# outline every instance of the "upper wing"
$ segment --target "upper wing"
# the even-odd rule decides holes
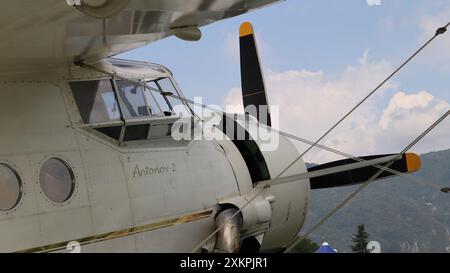
[[[81,0],[81,6],[70,6],[68,2],[76,3],[80,0],[8,0],[1,1],[0,18],[0,72],[5,72],[51,68],[65,66],[75,60],[83,60],[91,63],[132,49],[140,47],[173,34],[174,29],[190,26],[203,26],[227,18],[239,15],[281,0]]]

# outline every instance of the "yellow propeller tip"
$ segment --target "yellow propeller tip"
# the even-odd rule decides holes
[[[249,22],[245,22],[241,24],[239,32],[241,38],[242,37],[249,35],[252,35],[254,33],[252,24]]]
[[[406,153],[406,160],[407,168],[408,172],[414,172],[419,170],[421,166],[421,160],[419,156],[417,154],[413,153]]]

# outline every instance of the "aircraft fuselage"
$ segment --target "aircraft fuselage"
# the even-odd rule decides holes
[[[172,123],[176,116],[147,116],[129,120],[125,118],[99,124],[86,124],[80,109],[80,101],[74,96],[72,83],[81,81],[114,80],[108,75],[82,68],[70,68],[65,70],[45,71],[0,76],[0,169],[0,174],[9,175],[8,184],[16,178],[20,190],[5,192],[1,196],[17,201],[9,206],[5,203],[0,213],[0,252],[31,251],[66,251],[67,244],[72,241],[80,243],[82,252],[189,252],[215,229],[214,217],[223,205],[241,206],[244,199],[256,192],[249,167],[241,152],[231,140],[203,140],[177,141],[155,129]],[[305,218],[310,186],[308,180],[270,187],[248,208],[243,211],[244,217],[243,239],[252,236],[260,238],[262,250],[272,251],[285,247],[291,239],[297,235]],[[279,148],[269,152],[261,152],[271,178],[299,155],[290,141],[280,136]],[[145,71],[138,75],[127,74],[127,70],[122,70],[122,76],[136,79],[166,77],[173,79],[170,72],[161,66],[160,75],[147,75]],[[284,175],[306,172],[306,168],[301,160]],[[123,100],[116,97],[120,102],[117,106],[124,107]],[[143,127],[147,130],[141,136],[139,132]],[[114,127],[119,132],[115,140]],[[113,69],[110,63],[105,69]],[[111,85],[117,89],[118,82]],[[135,128],[137,133],[128,133]]]

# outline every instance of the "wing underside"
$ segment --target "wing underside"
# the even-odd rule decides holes
[[[81,1],[82,7],[89,7],[85,9],[68,5],[67,0],[8,0],[3,2],[0,11],[0,72],[7,72],[51,68],[65,66],[76,60],[83,60],[91,63],[133,49],[143,46],[160,39],[173,35],[174,29],[189,27],[201,27],[217,21],[232,17],[254,10],[279,1],[280,0],[85,0]]]

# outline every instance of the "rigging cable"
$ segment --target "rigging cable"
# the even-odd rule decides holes
[[[426,47],[438,36],[446,32],[447,28],[450,24],[450,22],[438,29],[433,37],[431,38],[415,52],[403,63],[373,90],[345,115],[328,130],[317,140],[313,143],[286,133],[270,128],[270,129],[288,137],[301,141],[310,145],[311,146],[307,149],[282,171],[276,178],[278,178],[314,147],[316,147],[340,154],[358,161],[363,161],[365,160],[338,151],[319,144],[325,137],[339,125],[388,81]],[[334,209],[309,231],[303,238],[312,232],[322,224],[368,185],[372,181],[376,179],[384,170],[399,175],[405,175],[389,168],[393,163],[393,161],[383,166],[377,164],[376,167],[380,170],[353,193]],[[427,130],[421,134],[418,138],[409,145],[405,151],[412,147],[432,130],[450,114],[450,111],[449,111]],[[233,218],[236,216],[249,204],[267,188],[270,184],[270,183],[260,190],[237,211],[230,217]],[[116,77],[128,80],[114,73],[110,73],[99,69],[93,66],[79,62],[78,65],[86,67]],[[224,224],[219,227],[195,248],[194,248],[192,252],[197,250],[213,236],[224,227]],[[302,236],[293,241],[286,251],[291,250],[296,244],[302,240]],[[173,95],[170,96],[173,97],[184,102],[195,103],[185,98]],[[161,91],[145,86],[153,91],[161,93]],[[194,114],[194,116],[201,120],[198,115]],[[403,152],[398,155],[405,154]]]
[[[434,35],[395,70],[373,90],[354,107],[337,122],[307,149],[290,164],[278,175],[274,178],[278,178],[282,175],[299,160],[322,140],[332,131],[339,125],[359,107],[377,91],[388,81],[404,67],[416,56],[433,41],[437,37],[445,33],[450,23],[449,21],[446,25],[437,29]],[[236,217],[245,207],[266,189],[270,185],[268,184],[263,188],[253,197],[248,201],[237,211],[230,217],[232,218]],[[204,240],[191,251],[192,252],[196,251],[226,225],[224,223],[215,230]],[[348,201],[343,204],[344,205],[360,192],[360,191],[366,187],[361,187],[360,186],[361,190],[357,191]],[[375,178],[379,176],[384,170],[385,166],[377,172]],[[394,163],[389,163],[387,167],[388,167]],[[333,215],[339,208],[337,210],[333,210]],[[369,184],[367,182],[363,185]],[[324,220],[326,221],[329,217]]]
[[[295,246],[312,233],[323,224],[332,216],[349,202],[359,193],[381,174],[384,170],[380,169],[378,172],[371,177],[363,184],[359,187],[346,198],[337,206],[326,215],[315,225],[307,232],[290,243],[288,247],[284,252],[288,252],[292,250]],[[430,132],[446,118],[450,114],[450,110],[449,110],[429,127],[412,142],[402,150],[399,154],[399,156],[403,155],[410,149],[414,146]],[[386,168],[390,167],[394,162],[393,160],[385,165]]]
[[[372,166],[379,169],[385,169],[385,171],[389,172],[397,176],[401,176],[423,185],[430,185],[437,189],[441,190],[441,186],[437,183],[433,181],[428,181],[426,182],[407,173],[400,172],[396,170],[382,166],[377,164]],[[311,145],[315,142],[294,135],[280,130],[278,130],[264,124],[259,124],[259,126],[274,133],[282,135],[286,137],[309,145]],[[315,147],[335,154],[343,156],[345,158],[351,159],[360,162],[366,161],[365,159],[346,153],[337,149],[331,148],[327,146],[320,144],[316,144]],[[202,104],[196,102],[188,99],[185,99],[186,102],[218,113],[222,115],[226,114],[226,113]]]
[[[394,174],[398,176],[403,176],[408,179],[412,180],[417,183],[425,185],[425,184],[430,185],[431,181],[425,182],[418,178],[409,175],[405,173],[399,172],[390,168],[386,164],[385,166],[377,165],[373,166],[377,168],[382,171],[386,171]],[[272,127],[261,124],[262,127],[273,132],[287,137],[310,145],[314,145],[314,142],[305,139],[273,128]],[[366,160],[326,146],[318,143],[313,146],[360,162],[366,161]],[[175,95],[171,95],[171,97],[190,104],[196,105],[209,110],[222,114],[227,114],[224,112],[210,107],[185,98],[180,97]],[[111,76],[132,82],[138,82],[133,80],[118,76],[119,75],[102,70],[86,64],[81,65],[86,67]],[[246,202],[242,208],[235,213],[231,218],[235,217],[237,215],[249,204],[266,189],[262,187],[253,197]],[[205,243],[220,230],[220,226],[216,231],[212,233],[197,247],[193,251],[195,251]],[[296,245],[307,236],[312,233],[311,229],[307,234],[301,237],[297,238],[298,240],[291,243]],[[433,182],[432,184],[435,188],[440,189],[437,182]],[[147,87],[153,91],[161,93],[160,90],[149,87]],[[328,218],[333,215],[331,215],[325,219],[325,221],[321,221],[321,223],[325,222]],[[195,115],[199,120],[201,120],[199,116]],[[317,229],[319,225],[315,225],[315,229]],[[362,189],[357,192],[359,193]],[[449,114],[447,111],[447,116]]]
[[[429,181],[425,182],[420,179],[384,166],[378,165],[372,166],[381,170],[389,172],[398,176],[402,176],[413,181],[423,185],[431,185],[435,188],[440,190],[441,188],[438,183]],[[313,146],[314,142],[273,128],[267,125],[261,124],[260,126],[266,129],[297,141],[299,141]],[[366,160],[326,146],[321,144],[315,144],[316,147],[360,162],[366,161]],[[181,101],[187,104],[191,104],[219,113],[223,115],[227,113],[210,107],[206,105],[184,98],[174,95],[170,96]],[[139,83],[139,82],[134,80],[119,76],[113,73],[108,72],[86,64],[80,64],[80,66],[84,66],[87,68],[103,73],[107,75],[125,80],[132,82]],[[249,200],[244,205],[233,217],[237,215],[250,203],[260,194],[264,191],[264,187]],[[196,250],[218,232],[220,228],[214,232],[195,249]],[[148,86],[146,87],[153,91],[161,93],[161,91]],[[201,120],[197,114],[194,116]]]
[[[433,37],[429,39],[426,43],[415,52],[404,62],[395,70],[383,81],[365,97],[337,122],[319,138],[316,141],[316,142],[309,147],[281,172],[277,177],[278,178],[283,174],[307,153],[321,141],[332,131],[339,125],[359,107],[377,91],[396,74],[407,64],[426,47],[437,37],[442,34],[446,32],[447,28],[450,24],[450,22],[443,27],[437,29]]]
[[[385,171],[395,174],[398,176],[404,176],[416,182],[423,184],[429,184],[422,181],[418,178],[414,178],[408,175],[389,168],[394,162],[393,160],[385,165],[373,165],[380,170],[363,184],[340,204],[323,218],[320,222],[313,227],[305,236],[297,238],[298,239],[289,245],[296,244],[295,245],[302,241],[302,240],[325,222],[329,218],[333,215],[346,204],[354,197],[366,187],[371,182],[376,179],[379,175]],[[410,144],[400,153],[398,154],[399,158],[402,155],[416,144],[422,139],[430,132],[450,114],[450,109],[440,118]],[[257,197],[262,193],[270,186],[270,182],[264,187],[262,188],[251,198],[237,211],[230,217],[233,218],[239,214],[244,209]],[[316,144],[317,147],[330,151],[343,155],[347,156],[353,159],[361,162],[366,160],[346,154],[335,149],[332,149],[325,146]],[[218,232],[223,228],[223,224],[215,230],[204,240],[195,248],[190,252],[195,252],[203,245],[207,242]],[[279,130],[280,134],[285,135],[294,139],[309,142],[311,142],[294,136],[280,131]],[[434,182],[434,184],[438,184]]]

